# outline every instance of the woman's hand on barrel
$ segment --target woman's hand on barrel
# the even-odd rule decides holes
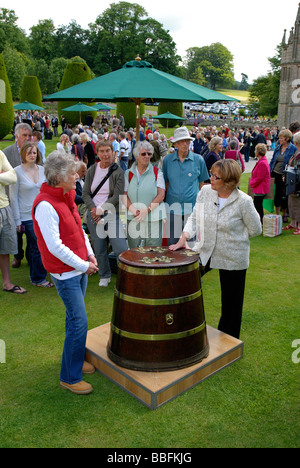
[[[185,233],[183,233],[179,240],[176,244],[169,246],[169,250],[171,251],[175,251],[184,248],[188,248],[189,250],[189,247],[187,243],[187,239]]]

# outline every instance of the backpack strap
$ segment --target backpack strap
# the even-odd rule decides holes
[[[153,168],[155,176],[156,182],[158,178],[158,174],[159,170],[157,167],[153,166]],[[128,176],[128,183],[130,183],[132,179],[134,174],[132,173],[134,172],[129,171]]]
[[[153,166],[155,176],[156,182],[158,178],[158,174],[159,170],[156,166]]]

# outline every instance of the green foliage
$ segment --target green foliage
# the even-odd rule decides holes
[[[79,62],[75,62],[71,61],[67,63],[61,83],[59,89],[60,91],[68,88],[78,84],[84,82],[91,80],[91,72],[88,66],[85,61]],[[61,124],[61,116],[64,112],[63,109],[71,106],[77,103],[76,101],[59,101],[57,105],[57,110],[59,118]],[[68,112],[65,114],[67,122],[74,126],[78,124],[80,119],[80,116],[78,112]],[[81,115],[81,120],[84,125],[85,119],[88,113],[84,112]],[[91,111],[92,118],[96,118],[97,112]],[[88,103],[85,104],[89,105]]]
[[[0,54],[0,139],[6,136],[12,129],[14,121],[14,115],[13,102],[11,90],[2,54]]]
[[[116,114],[118,118],[120,112],[123,116],[125,121],[125,126],[128,130],[129,127],[136,128],[136,107],[134,102],[130,103],[131,102],[118,102],[117,105]],[[145,104],[141,103],[139,111],[139,117],[140,119],[145,112]]]
[[[177,116],[182,117],[183,115],[183,106],[182,102],[161,102],[158,107],[158,115],[165,114],[163,113],[169,112]],[[169,120],[168,123],[168,127],[171,128],[177,126],[180,121],[174,120]],[[159,121],[163,127],[167,127],[167,120],[163,119]]]
[[[5,63],[7,73],[11,88],[13,99],[19,98],[20,94],[21,87],[24,77],[26,73],[26,68],[28,61],[26,55],[20,52],[16,49],[11,47],[7,44],[5,47],[2,55]]]
[[[199,76],[201,70],[204,79],[212,89],[216,89],[216,87],[229,87],[234,85],[234,75],[233,56],[227,48],[220,43],[216,43],[201,48],[197,47],[189,48],[187,52],[186,66],[187,66],[188,79],[194,77],[195,73]]]
[[[42,107],[42,95],[38,79],[36,76],[24,76],[20,94],[20,102],[28,101],[29,102],[37,105],[41,107]]]
[[[254,80],[253,84],[250,88],[250,102],[256,109],[258,115],[267,115],[274,117],[277,115],[278,109],[280,86],[281,64],[281,46],[277,46],[277,54],[273,57],[268,59],[272,69],[267,75],[261,76]]]

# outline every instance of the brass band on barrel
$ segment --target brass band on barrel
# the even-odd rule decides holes
[[[132,267],[125,264],[120,261],[118,267],[128,273],[139,275],[152,276],[171,276],[191,272],[198,269],[199,265],[198,261],[190,265],[185,266],[181,266],[177,268],[163,268],[159,269],[143,268]]]
[[[142,334],[134,333],[122,330],[117,327],[111,323],[111,329],[112,333],[115,333],[125,338],[132,339],[140,341],[162,341],[175,340],[185,338],[190,336],[195,335],[203,331],[206,326],[206,322],[203,322],[201,325],[192,329],[181,332],[170,334],[160,334],[156,335],[150,334]]]
[[[173,298],[161,299],[163,298],[156,299],[142,298],[130,296],[122,293],[115,289],[115,296],[121,300],[135,304],[155,306],[174,305],[190,302],[201,297],[202,291],[200,290],[193,294],[186,296]]]

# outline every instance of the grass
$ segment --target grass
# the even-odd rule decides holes
[[[85,379],[94,386],[94,392],[86,397],[77,396],[59,388],[58,383],[62,348],[64,339],[64,309],[55,289],[45,290],[30,286],[28,265],[24,262],[19,270],[11,270],[12,280],[28,289],[28,294],[24,296],[9,295],[0,290],[0,339],[6,343],[6,362],[0,365],[0,447],[19,448],[23,447],[110,448],[148,448],[270,447],[299,448],[300,421],[299,408],[299,364],[292,363],[292,342],[299,338],[299,271],[297,267],[300,251],[298,238],[285,231],[280,237],[270,239],[262,236],[251,240],[251,263],[248,271],[241,338],[244,342],[244,358],[155,411],[151,411],[98,373]],[[90,329],[108,322],[111,317],[115,276],[108,288],[99,290],[98,279],[95,275],[89,279],[86,303]],[[204,277],[203,286],[206,320],[213,327],[217,327],[220,314],[220,291],[218,273],[214,270]],[[243,176],[241,188],[246,191],[249,174]]]
[[[248,91],[238,90],[222,89],[218,89],[217,91],[224,94],[237,99],[242,103],[244,104],[249,102],[249,93]]]

